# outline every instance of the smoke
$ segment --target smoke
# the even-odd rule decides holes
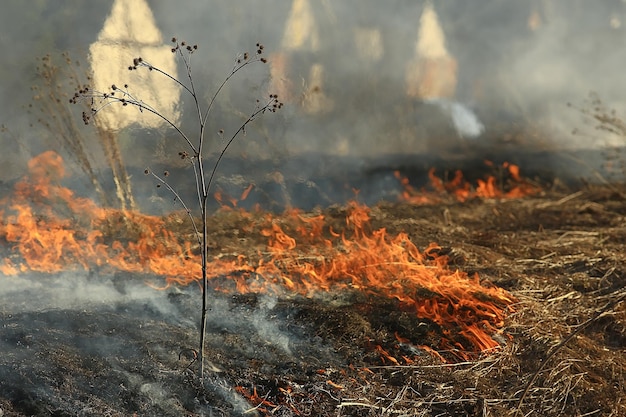
[[[571,131],[585,127],[580,112],[567,106],[570,102],[581,108],[590,92],[595,92],[603,99],[608,107],[616,109],[618,115],[623,115],[626,108],[623,104],[624,84],[616,60],[624,60],[625,52],[617,47],[618,40],[623,39],[624,29],[622,22],[626,17],[626,4],[622,2],[600,2],[596,4],[597,8],[583,2],[564,3],[554,2],[550,8],[545,8],[544,15],[533,32],[524,41],[517,44],[508,58],[510,62],[505,68],[506,80],[512,98],[516,98],[517,106],[528,122],[545,128],[551,135],[552,142],[560,148],[587,148],[603,145],[603,135],[594,134],[596,140],[591,142],[589,137],[573,136]]]
[[[307,186],[310,174],[347,168],[326,155],[352,156],[350,161],[387,155],[448,155],[469,140],[482,150],[502,144],[511,129],[524,133],[513,146],[550,149],[593,148],[607,143],[606,132],[590,131],[584,136],[572,136],[571,131],[586,126],[581,113],[566,103],[582,104],[592,90],[619,116],[626,113],[623,67],[626,51],[622,48],[626,27],[626,3],[612,0],[537,0],[529,2],[514,0],[450,0],[438,2],[389,0],[274,0],[258,1],[148,0],[149,5],[165,42],[173,36],[200,45],[193,58],[193,77],[202,99],[208,100],[231,70],[238,53],[252,51],[258,41],[264,44],[270,66],[257,65],[237,75],[220,96],[207,126],[213,152],[225,144],[214,133],[223,128],[227,136],[241,124],[242,116],[254,109],[256,99],[277,91],[287,108],[251,126],[246,136],[235,142],[232,155],[253,161],[246,164],[258,170],[255,159],[290,160],[298,182]],[[0,129],[1,162],[0,182],[22,177],[27,159],[43,150],[58,148],[54,132],[42,129],[29,106],[33,101],[36,57],[68,50],[87,67],[90,47],[96,42],[114,2],[64,0],[41,2],[6,0],[0,17],[0,48],[4,59],[0,71],[0,121],[8,130]],[[167,335],[172,342],[158,354],[176,364],[181,327],[188,338],[184,344],[193,346],[197,324],[199,294],[196,287],[159,291],[146,285],[143,277],[119,277],[72,271],[50,276],[2,276],[0,283],[0,313],[5,317],[32,312],[54,330],[73,326],[87,328],[100,312],[108,314],[98,324],[107,330],[126,326],[128,334],[135,333],[130,324],[114,323],[117,309],[129,312],[132,326],[144,326],[150,318],[174,324]],[[321,360],[306,357],[305,341],[285,317],[277,317],[277,298],[267,295],[254,300],[254,307],[234,304],[226,296],[213,299],[209,317],[210,343],[215,350],[226,347],[246,359],[260,359],[272,364],[297,360]],[[156,159],[163,164],[177,160],[181,142],[168,129],[129,129],[119,135],[125,163],[142,169]],[[120,380],[167,408],[175,408],[165,386],[124,369]],[[122,357],[135,349],[114,335],[89,342],[79,331],[76,340],[92,350],[112,350]],[[182,129],[195,133],[195,116],[188,95],[180,105]],[[397,182],[385,172],[361,188],[390,189]],[[242,411],[246,404],[224,384],[223,393]],[[331,349],[318,340],[317,355],[330,357]],[[74,314],[59,325],[54,313],[68,311]],[[1,378],[19,378],[6,364]],[[24,352],[23,363],[30,363],[37,356]],[[3,351],[15,346],[14,340],[2,342]],[[18,340],[21,345],[31,343],[31,333]],[[67,97],[57,97],[59,106],[66,105],[72,90]],[[126,79],[110,79],[110,84],[125,85]],[[82,310],[92,311],[79,323]],[[609,138],[623,144],[623,137]],[[41,352],[52,352],[43,345]]]
[[[192,63],[198,88],[207,99],[229,72],[237,53],[251,50],[257,41],[265,44],[271,66],[246,70],[224,91],[209,121],[208,132],[233,131],[254,105],[255,99],[275,90],[288,102],[285,111],[251,126],[247,137],[235,143],[232,154],[255,158],[285,158],[307,152],[364,157],[385,154],[442,154],[472,136],[479,143],[500,144],[511,129],[526,132],[515,146],[555,148],[594,147],[605,142],[600,132],[588,132],[590,136],[573,136],[571,132],[586,125],[581,113],[566,103],[581,104],[592,90],[598,93],[607,106],[623,114],[623,78],[620,67],[626,53],[620,46],[626,29],[626,3],[606,0],[591,3],[583,0],[491,1],[402,2],[305,0],[256,2],[196,1],[171,2],[163,0],[147,1],[165,41],[174,36],[200,45]],[[102,29],[113,2],[99,2],[96,9],[91,4],[57,0],[53,6],[7,2],[0,41],[7,63],[0,82],[2,122],[29,144],[45,142],[18,109],[29,102],[34,58],[44,53],[65,50],[86,54]],[[156,149],[165,149],[164,158],[174,162],[180,144],[173,133],[162,129],[158,132],[133,131],[119,139],[128,163],[142,167],[155,158]],[[181,107],[183,127],[193,131],[194,114],[188,97]],[[408,82],[438,86],[439,95],[416,96]],[[210,136],[213,151],[224,145],[215,135]],[[410,64],[429,54],[430,61],[411,68]],[[1,137],[6,148],[12,139],[6,134]],[[4,155],[8,167],[19,163]],[[17,176],[14,168],[4,176]],[[57,29],[45,30],[52,21]],[[433,76],[445,72],[446,80]],[[419,74],[406,70],[421,67]],[[110,80],[122,85],[126,80]]]
[[[111,88],[112,80],[124,79],[131,89],[141,94],[141,100],[158,110],[161,115],[176,125],[180,116],[176,108],[180,99],[180,86],[174,83],[164,83],[162,79],[142,72],[139,76],[136,71],[128,72],[129,63],[138,58],[147,59],[149,63],[169,74],[177,74],[175,56],[171,51],[171,46],[165,45],[162,35],[156,26],[151,12],[146,2],[137,0],[130,2],[116,0],[97,41],[90,46],[90,64],[93,71],[93,88],[98,91],[108,92]],[[104,130],[118,131],[134,123],[149,128],[163,127],[164,121],[151,114],[144,117],[143,112],[129,111],[121,106],[115,106],[100,114],[95,120]]]
[[[150,283],[126,273],[121,273],[114,275],[65,272],[53,275],[47,274],[35,280],[31,274],[3,277],[0,287],[0,314],[18,314],[22,313],[67,310],[107,310],[132,306],[148,319],[157,319],[188,328],[196,328],[198,323],[193,311],[199,315],[199,307],[200,293],[196,286],[181,288],[171,288],[166,291],[154,289],[162,282]],[[273,320],[271,317],[277,305],[277,297],[273,295],[258,295],[252,309],[245,305],[237,313],[233,313],[233,307],[226,297],[213,297],[208,323],[209,328],[218,333],[247,334],[267,346],[273,346],[286,357],[292,357],[290,345],[299,341],[296,333],[282,330],[283,320]],[[242,351],[248,351],[252,357],[256,348],[253,344],[242,346]]]
[[[172,303],[168,299],[168,292],[155,290],[140,279],[134,280],[130,279],[127,273],[125,277],[110,275],[100,275],[96,273],[63,272],[55,275],[46,274],[37,279],[33,279],[33,273],[28,274],[2,277],[2,285],[0,285],[0,313],[11,313],[36,312],[63,309],[80,310],[86,308],[111,307],[119,304],[132,303],[142,306],[147,311],[153,312],[160,317],[167,317],[182,324],[191,325],[190,321],[181,316]]]
[[[248,415],[251,406],[233,387],[246,382],[246,373],[238,371],[260,363],[270,376],[274,370],[302,362],[323,367],[340,360],[334,350],[318,337],[312,339],[308,331],[295,324],[294,317],[302,306],[271,295],[234,295],[211,293],[207,330],[206,348],[207,356],[205,389],[200,399],[185,376],[197,343],[201,293],[197,285],[158,290],[147,285],[143,277],[121,274],[64,272],[37,277],[29,276],[2,277],[0,288],[0,314],[4,328],[0,349],[7,354],[0,360],[0,392],[3,399],[10,398],[34,415],[45,414],[42,403],[71,415],[87,405],[126,408],[150,407],[151,415],[183,415],[185,410],[195,410],[201,414],[220,409],[227,403],[232,409],[232,415]]]
[[[438,106],[449,115],[456,130],[460,138],[474,139],[483,133],[485,129],[485,127],[475,114],[466,106],[461,103],[444,99],[437,98],[427,100],[427,102],[432,103]]]

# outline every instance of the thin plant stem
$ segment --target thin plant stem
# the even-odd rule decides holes
[[[175,197],[175,201],[180,202],[191,221],[194,233],[200,247],[202,302],[198,353],[199,363],[199,379],[204,385],[206,327],[209,301],[208,294],[208,199],[211,186],[214,181],[217,170],[225,154],[237,137],[245,133],[247,125],[266,112],[274,112],[283,107],[276,95],[270,94],[269,98],[262,106],[257,99],[257,106],[234,133],[222,148],[210,171],[208,178],[203,153],[207,121],[216,100],[227,83],[242,69],[254,62],[268,62],[265,58],[260,57],[264,47],[258,43],[256,56],[252,59],[247,52],[239,56],[232,70],[219,86],[208,102],[207,108],[203,111],[196,89],[192,73],[191,56],[198,46],[188,46],[183,42],[179,43],[173,38],[174,47],[172,51],[183,61],[189,83],[188,85],[172,75],[139,58],[135,58],[129,69],[134,70],[143,67],[164,76],[184,89],[193,98],[198,120],[197,144],[193,142],[173,121],[169,119],[158,110],[136,98],[130,93],[126,84],[122,90],[113,84],[109,93],[93,92],[87,87],[80,88],[71,101],[75,103],[81,99],[92,99],[91,115],[83,114],[84,123],[88,124],[91,117],[113,104],[130,105],[136,107],[141,113],[145,110],[157,116],[175,130],[188,146],[192,154],[180,152],[181,157],[190,161],[193,167],[200,217],[200,225],[196,222],[190,208],[175,189],[162,177],[148,170],[145,171],[150,174]],[[93,103],[99,99],[99,107],[94,107]],[[220,131],[220,137],[224,132]]]

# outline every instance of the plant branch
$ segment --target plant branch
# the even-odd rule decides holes
[[[138,108],[140,112],[146,111],[155,115],[174,129],[187,144],[193,154],[183,151],[178,153],[180,157],[192,162],[201,224],[196,222],[189,207],[174,188],[162,177],[148,170],[145,174],[151,174],[158,182],[157,186],[163,186],[174,196],[175,200],[181,203],[191,221],[193,230],[200,247],[202,302],[198,355],[199,359],[199,379],[204,384],[204,375],[205,355],[204,351],[208,305],[208,199],[210,188],[214,181],[217,170],[223,157],[236,138],[245,131],[248,124],[267,111],[274,112],[283,107],[276,94],[270,94],[269,99],[261,107],[259,99],[255,109],[232,135],[219,154],[208,177],[203,155],[204,137],[208,118],[218,97],[225,86],[239,71],[254,62],[268,62],[262,55],[263,45],[256,43],[256,54],[252,59],[247,52],[237,57],[234,67],[212,96],[205,111],[202,111],[192,74],[191,57],[198,45],[190,46],[173,38],[174,47],[170,50],[183,61],[189,83],[185,83],[176,77],[156,67],[140,58],[135,58],[129,69],[136,70],[140,67],[144,67],[151,71],[161,74],[181,87],[193,98],[199,124],[196,144],[171,120],[158,110],[136,98],[129,92],[127,84],[121,89],[112,84],[110,93],[92,92],[87,86],[80,89],[69,102],[76,103],[82,99],[92,99],[91,115],[83,111],[83,121],[89,125],[90,118],[114,103],[124,106],[132,105]],[[99,107],[93,107],[96,99],[100,100]],[[220,137],[224,133],[220,130]]]
[[[146,173],[151,175],[172,194],[175,198],[183,207],[192,224],[192,226],[194,233],[198,239],[199,246],[201,243],[199,239],[200,234],[195,220],[193,216],[191,211],[179,194],[168,182],[152,171],[147,169]]]
[[[206,191],[207,195],[220,163],[229,147],[240,133],[245,131],[246,126],[255,119],[260,114],[262,114],[269,110],[273,112],[277,109],[282,107],[282,103],[278,102],[277,95],[270,95],[269,101],[263,106],[256,109],[231,137],[221,151],[214,165],[209,178]]]

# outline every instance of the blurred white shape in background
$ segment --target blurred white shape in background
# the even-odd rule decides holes
[[[448,50],[446,46],[446,39],[437,14],[431,1],[426,1],[420,20],[414,58],[408,65],[406,73],[407,94],[439,108],[444,114],[448,115],[459,137],[464,138],[475,138],[484,132],[485,127],[471,109],[454,99],[456,93],[458,64],[456,60]]]
[[[427,1],[420,17],[414,58],[407,63],[405,75],[406,79],[407,95],[424,100],[443,97],[450,98],[456,94],[458,62],[448,51],[446,45],[446,39],[437,14],[431,2]]]
[[[112,84],[122,85],[127,84],[133,95],[155,109],[175,124],[180,118],[179,110],[180,88],[174,83],[151,71],[128,71],[135,58],[141,57],[147,62],[173,76],[177,75],[176,57],[171,51],[171,46],[164,45],[161,33],[157,27],[152,11],[145,0],[115,0],[110,14],[107,18],[96,42],[90,46],[90,61],[93,74],[93,89],[102,92],[109,92]],[[109,106],[106,110],[100,113],[96,119],[100,127],[106,130],[115,131],[136,123],[144,127],[157,128],[163,124],[163,120],[152,114],[121,106]]]
[[[270,72],[272,80],[269,93],[277,94],[282,101],[289,103],[297,103],[306,114],[319,114],[331,112],[335,103],[326,93],[324,86],[325,78],[325,71],[324,66],[318,59],[318,54],[320,47],[320,41],[318,27],[313,9],[308,0],[293,0],[284,31],[281,47],[281,51],[272,55],[270,61]],[[291,66],[291,60],[294,53],[307,55],[310,59],[309,73],[307,78],[304,74],[293,74]],[[301,77],[301,85],[300,89],[293,81],[293,77]]]
[[[479,136],[485,131],[485,127],[472,110],[462,103],[452,100],[444,98],[433,98],[425,100],[425,102],[433,104],[439,107],[445,114],[449,115],[456,131],[460,137],[468,139],[473,139]]]
[[[353,29],[354,42],[356,46],[356,51],[360,59],[371,62],[377,62],[381,60],[384,54],[382,35],[380,29],[376,28],[362,27],[357,27]]]
[[[143,68],[138,71],[128,69],[133,66],[133,60],[140,57],[146,62],[172,76],[177,77],[176,55],[171,51],[171,46],[165,45],[150,8],[145,0],[115,0],[97,40],[90,47],[90,61],[92,73],[92,88],[101,93],[110,93],[113,85],[122,86],[136,99],[141,101],[172,123],[177,124],[180,119],[179,103],[180,99],[180,86],[160,74]],[[107,162],[111,169],[116,189],[116,196],[122,209],[136,209],[129,175],[126,170],[118,135],[120,130],[134,124],[147,128],[159,128],[166,122],[160,117],[147,111],[141,111],[133,106],[112,105],[105,108],[95,119],[98,130],[98,138],[103,148]]]
[[[305,50],[313,52],[318,50],[320,46],[320,42],[318,30],[314,17],[313,12],[308,0],[294,0],[287,21],[282,42],[282,49],[287,51],[300,50]]]

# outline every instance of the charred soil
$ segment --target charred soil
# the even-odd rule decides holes
[[[458,352],[439,348],[454,330],[411,313],[395,298],[354,290],[312,292],[307,295],[288,292],[241,292],[229,286],[233,276],[215,278],[206,347],[211,370],[203,387],[196,382],[194,358],[199,310],[199,286],[164,285],[158,277],[94,268],[89,272],[31,273],[4,277],[0,318],[0,415],[6,416],[253,415],[376,416],[380,415],[467,416],[626,416],[626,311],[623,301],[626,285],[626,198],[622,187],[608,186],[565,192],[550,191],[519,199],[472,199],[463,203],[441,201],[434,205],[384,203],[371,208],[369,229],[384,229],[390,234],[405,232],[420,250],[437,241],[436,256],[447,256],[449,267],[477,275],[483,285],[500,287],[515,296],[503,326],[493,336],[500,346],[488,352]],[[223,209],[210,222],[212,250],[225,258],[261,259],[267,253],[267,236],[261,233],[266,221],[265,213]],[[327,224],[340,231],[349,208],[335,205],[309,215],[323,215]],[[167,222],[184,241],[189,228],[173,216]],[[310,256],[303,247],[292,248],[294,258]],[[580,331],[566,343],[561,343],[582,324]],[[415,297],[433,297],[426,290]]]

